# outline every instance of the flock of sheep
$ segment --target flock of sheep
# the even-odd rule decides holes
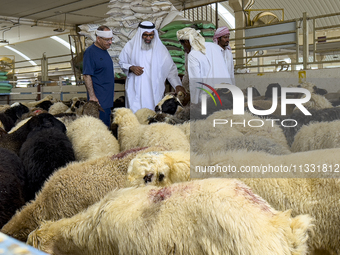
[[[135,113],[124,107],[113,109],[111,131],[98,118],[99,105],[92,102],[83,101],[76,98],[68,105],[48,97],[40,101],[9,106],[0,106],[0,225],[2,232],[50,254],[94,255],[127,254],[225,254],[231,255],[276,254],[340,254],[339,181],[335,173],[319,175],[315,173],[308,178],[293,172],[263,178],[246,174],[237,176],[220,172],[213,175],[207,172],[197,174],[195,166],[209,167],[219,165],[231,165],[239,169],[243,166],[258,166],[262,164],[281,165],[339,165],[340,141],[336,125],[340,122],[340,107],[334,106],[339,98],[332,94],[333,102],[313,84],[306,83],[299,85],[311,91],[311,100],[304,106],[311,112],[311,116],[302,116],[300,111],[292,109],[287,119],[295,119],[299,125],[289,128],[280,126],[275,122],[254,128],[246,125],[212,125],[215,119],[232,119],[238,123],[265,119],[247,112],[242,116],[233,116],[232,99],[228,93],[220,93],[225,101],[225,108],[215,112],[209,112],[208,117],[194,120],[189,118],[199,110],[188,103],[186,97],[167,95],[154,110],[142,109]],[[270,94],[253,99],[256,109],[267,109]],[[273,115],[265,118],[281,118]]]

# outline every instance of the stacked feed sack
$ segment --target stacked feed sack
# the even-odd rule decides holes
[[[161,40],[163,43],[167,48],[173,60],[177,67],[179,75],[184,75],[185,69],[185,53],[183,47],[177,39],[177,31],[182,29],[186,27],[192,27],[193,25],[191,21],[185,20],[176,20],[169,23],[160,29],[160,36]]]
[[[195,25],[195,30],[200,30],[201,35],[204,37],[206,42],[213,42],[213,38],[216,28],[216,26],[210,21],[201,20],[197,20],[192,23]]]
[[[12,85],[8,83],[7,79],[8,81],[7,72],[5,71],[0,71],[0,93],[10,93],[12,88]]]

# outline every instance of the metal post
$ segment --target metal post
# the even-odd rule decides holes
[[[295,60],[296,65],[294,65],[295,67],[295,71],[297,67],[297,63],[299,62],[299,49],[300,51],[299,46],[299,20],[296,20],[296,62]]]
[[[49,81],[48,80],[48,61],[46,55],[46,53],[44,52],[42,57],[41,64],[41,74],[42,78],[41,78],[43,82]]]
[[[218,4],[216,1],[215,6],[215,16],[216,14],[215,19],[216,28],[218,28]]]
[[[304,12],[303,15],[303,69],[306,70],[308,66],[309,47],[308,40],[308,35],[307,12]]]
[[[313,62],[316,62],[317,61],[316,56],[316,31],[315,33],[316,21],[314,17],[313,20]]]

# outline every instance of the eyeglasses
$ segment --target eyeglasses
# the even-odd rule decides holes
[[[145,38],[149,37],[152,38],[154,37],[154,34],[142,34],[142,37]]]
[[[101,39],[107,42],[111,42],[110,41],[112,42],[113,38],[106,38],[100,37]]]

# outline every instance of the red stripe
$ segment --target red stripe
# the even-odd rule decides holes
[[[219,95],[215,89],[209,85],[201,82],[197,82],[199,83],[206,86],[207,87],[213,91],[214,93],[218,98],[220,102],[220,103],[222,107],[222,103]]]

